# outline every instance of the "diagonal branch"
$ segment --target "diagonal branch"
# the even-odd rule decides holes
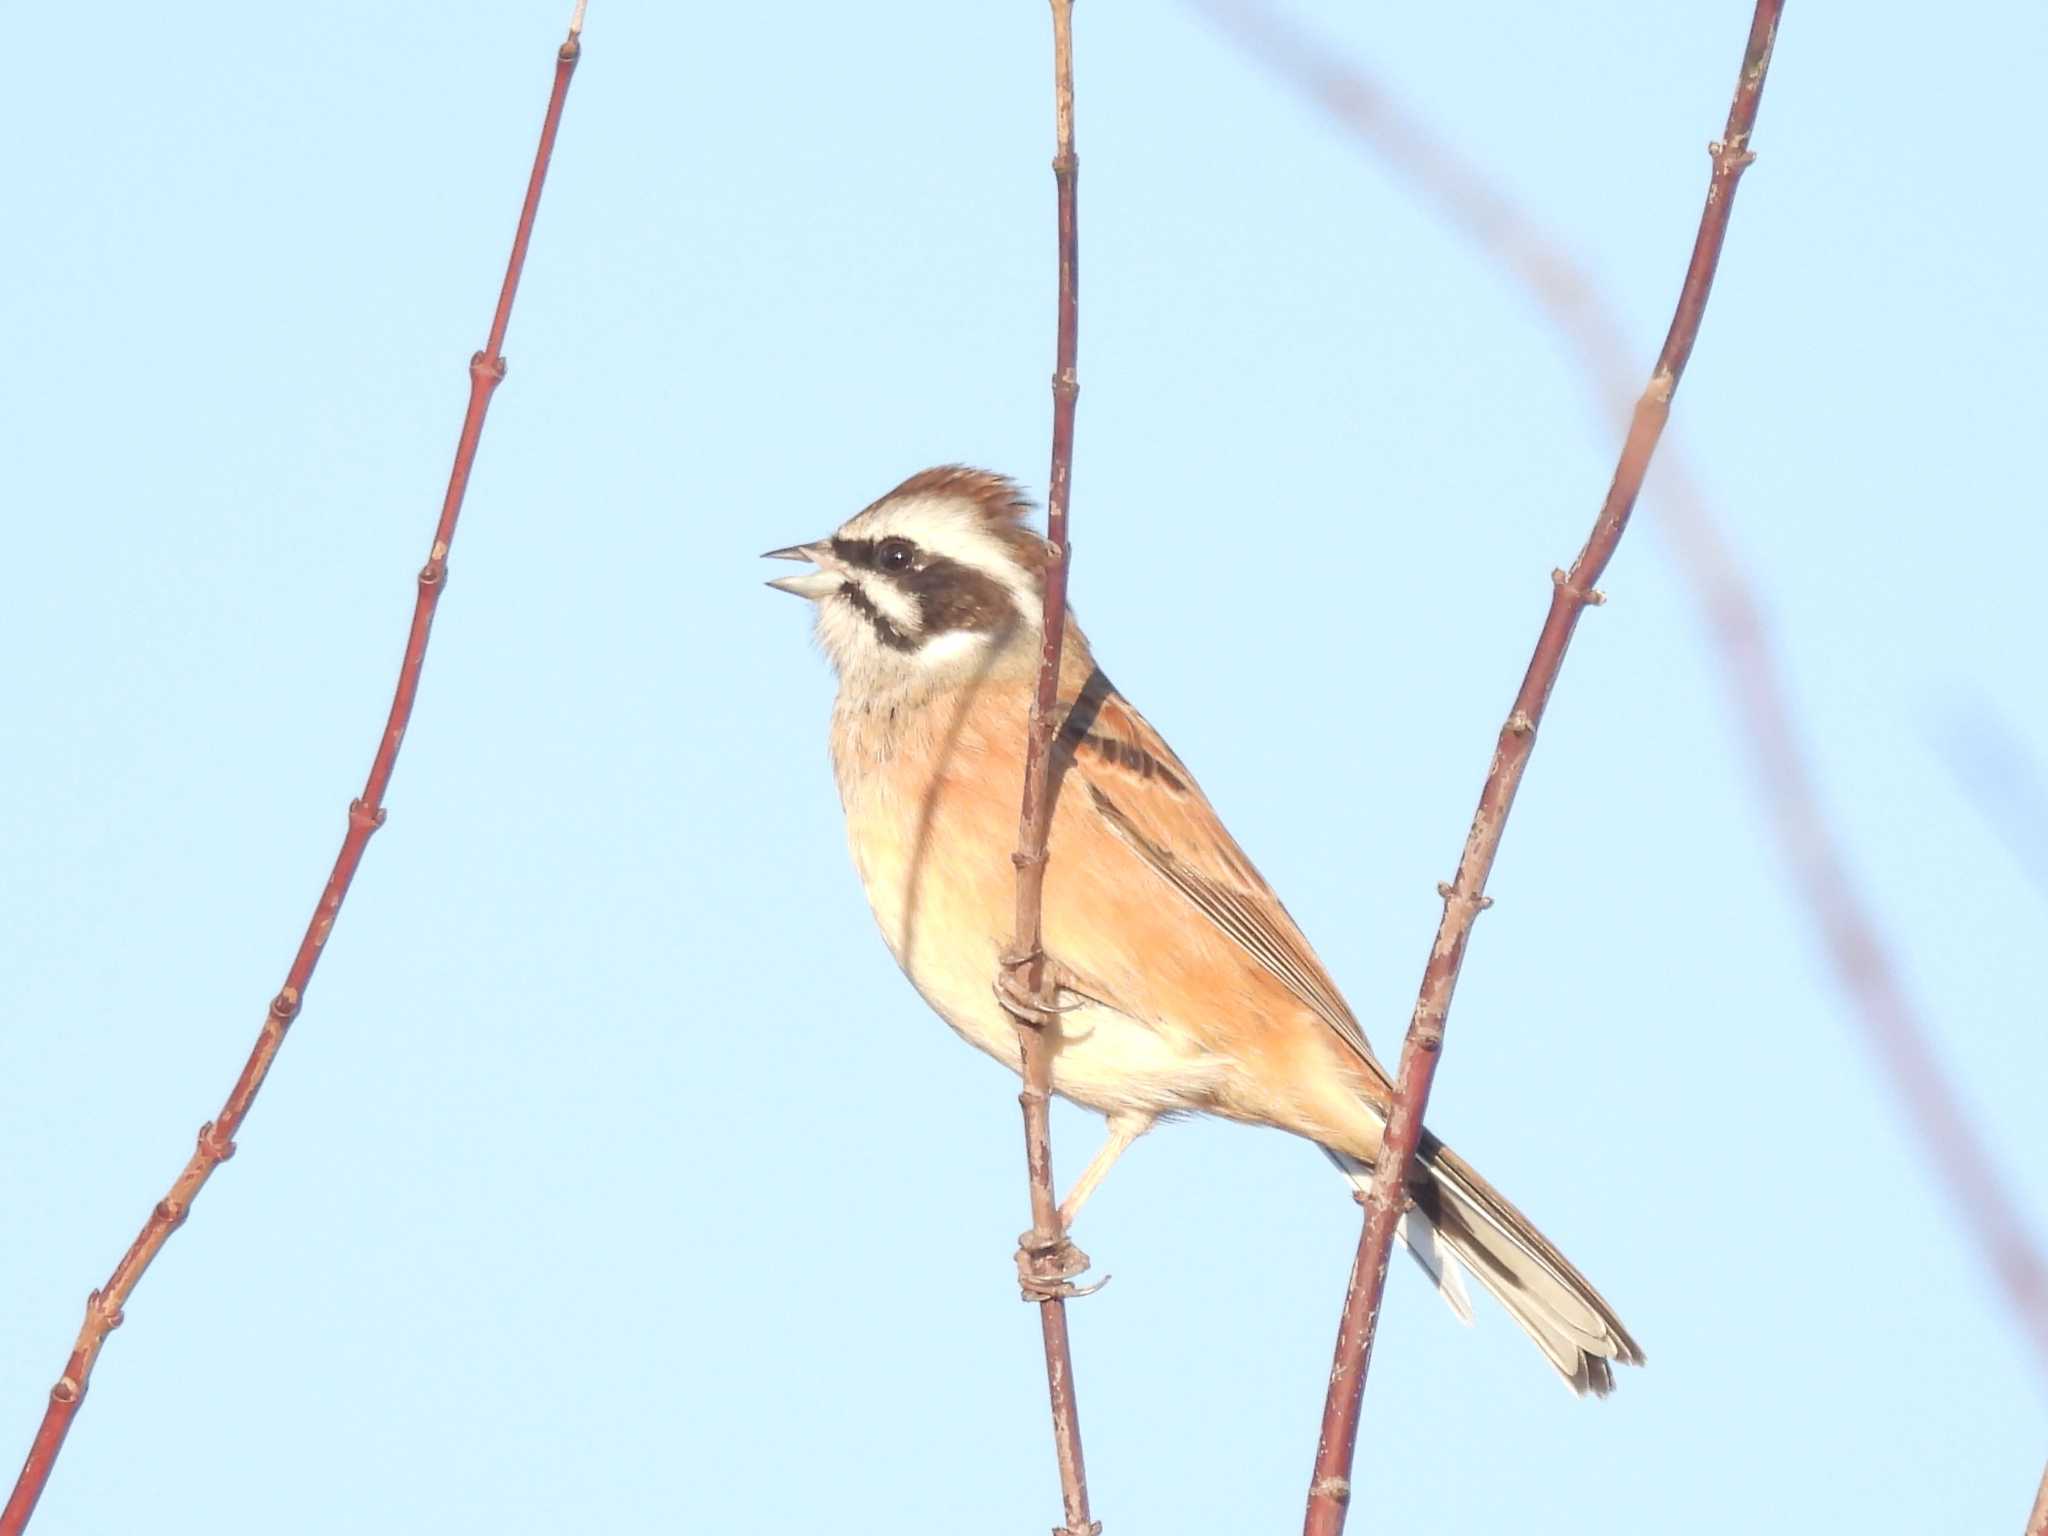
[[[579,58],[584,0],[578,0],[568,35],[558,51],[553,84],[487,346],[469,361],[470,397],[428,560],[418,574],[416,602],[392,703],[362,794],[349,806],[347,831],[313,915],[254,1045],[218,1116],[200,1128],[195,1151],[102,1288],[90,1293],[85,1319],[0,1520],[0,1536],[22,1536],[86,1392],[95,1361],[136,1285],[178,1226],[216,1168],[235,1153],[235,1137],[262,1086],[303,998],[371,835],[385,820],[383,800],[413,708],[434,614],[445,584],[448,555],[491,396],[506,372],[501,351],[571,76]]]
[[[2048,1263],[1936,1051],[1927,1021],[1909,997],[1895,960],[1831,832],[1770,647],[1753,584],[1713,518],[1696,478],[1680,456],[1667,450],[1659,476],[1665,523],[1677,545],[1678,562],[1707,618],[1778,846],[1819,932],[1825,954],[1928,1157],[2032,1349],[2037,1366],[2048,1373]],[[1618,411],[1628,407],[1634,385],[1625,331],[1582,266],[1478,171],[1392,102],[1371,80],[1335,61],[1327,45],[1283,26],[1260,6],[1237,0],[1192,0],[1250,53],[1321,105],[1337,122],[1367,142],[1449,221],[1517,277],[1573,347],[1601,405]]]
[[[1015,936],[997,985],[1019,1029],[1024,1085],[1021,1093],[1033,1220],[1018,1256],[1020,1283],[1039,1308],[1065,1521],[1058,1536],[1095,1536],[1101,1529],[1090,1513],[1064,1301],[1079,1292],[1070,1282],[1088,1262],[1066,1239],[1051,1185],[1050,1108],[1053,1043],[1047,1032],[1057,1027],[1056,999],[1043,949],[1042,904],[1053,806],[1050,775],[1071,551],[1067,528],[1077,394],[1077,159],[1074,148],[1071,21],[1074,0],[1051,0],[1054,50],[1058,283],[1051,461],[1047,504],[1049,553],[1044,579],[1043,638],[1039,672],[1029,717],[1017,852]]]
[[[1536,733],[1580,615],[1602,599],[1594,588],[1624,533],[1699,329],[1730,219],[1738,178],[1754,157],[1748,148],[1784,0],[1758,0],[1724,135],[1711,148],[1713,165],[1704,211],[1674,316],[1647,387],[1638,400],[1611,485],[1588,540],[1568,571],[1554,571],[1551,604],[1520,689],[1500,735],[1455,877],[1443,890],[1444,908],[1400,1058],[1395,1095],[1369,1195],[1364,1226],[1343,1311],[1305,1520],[1307,1536],[1335,1536],[1344,1523],[1362,1396],[1395,1230],[1406,1203],[1406,1185],[1444,1035],[1447,1016],[1474,919],[1489,901],[1483,893]]]

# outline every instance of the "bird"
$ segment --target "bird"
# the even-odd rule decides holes
[[[1368,1186],[1392,1099],[1392,1081],[1307,939],[1231,835],[1179,756],[1104,676],[1071,613],[1064,628],[1050,772],[1053,804],[1043,898],[1043,945],[1057,998],[1050,1017],[1052,1091],[1105,1117],[1107,1137],[1059,1207],[1064,1228],[1130,1145],[1161,1120],[1197,1114],[1286,1131],[1320,1146],[1360,1192]],[[1031,504],[1014,480],[983,470],[947,464],[917,473],[819,539],[765,554],[812,567],[767,584],[813,603],[816,639],[838,675],[829,747],[854,865],[885,943],[916,990],[959,1037],[1021,1072],[1020,1034],[994,983],[1013,935],[1016,839],[1028,719],[1042,650],[1043,591],[1053,547],[1030,527]],[[1576,1394],[1607,1395],[1616,1364],[1641,1365],[1644,1355],[1613,1309],[1549,1240],[1448,1145],[1423,1131],[1398,1232],[1455,1313],[1472,1321],[1466,1272],[1495,1297]]]

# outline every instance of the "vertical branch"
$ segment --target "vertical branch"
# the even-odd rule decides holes
[[[1068,523],[1077,384],[1077,159],[1074,148],[1071,21],[1074,0],[1051,0],[1054,53],[1058,275],[1056,365],[1052,380],[1053,420],[1048,499],[1049,560],[1045,569],[1042,652],[1029,719],[1017,851],[1014,939],[998,984],[1019,1030],[1024,1085],[1021,1093],[1033,1220],[1018,1256],[1020,1284],[1039,1308],[1065,1521],[1060,1536],[1091,1536],[1102,1528],[1091,1519],[1064,1300],[1078,1293],[1070,1279],[1086,1268],[1086,1258],[1067,1241],[1053,1194],[1049,1119],[1056,1004],[1043,949],[1042,906],[1052,809],[1050,758],[1055,729],[1071,550]]]
[[[1441,888],[1444,908],[1401,1054],[1395,1096],[1368,1198],[1364,1225],[1343,1310],[1305,1520],[1306,1536],[1335,1536],[1344,1524],[1362,1398],[1395,1229],[1406,1203],[1406,1185],[1444,1035],[1447,1016],[1474,919],[1490,902],[1483,892],[1538,728],[1581,613],[1602,600],[1595,586],[1624,533],[1699,329],[1730,219],[1738,178],[1754,157],[1748,149],[1784,0],[1758,0],[1723,138],[1711,146],[1712,171],[1698,234],[1669,331],[1646,389],[1638,400],[1613,479],[1591,534],[1569,571],[1554,571],[1551,603],[1520,689],[1502,730],[1453,882]]]
[[[501,351],[571,76],[579,58],[584,0],[578,0],[567,38],[558,50],[553,84],[486,348],[471,358],[468,404],[428,559],[417,576],[417,597],[394,695],[363,791],[349,806],[347,828],[334,864],[280,989],[270,1004],[258,1037],[218,1116],[199,1129],[195,1151],[102,1287],[89,1295],[84,1320],[0,1520],[0,1536],[22,1536],[85,1395],[96,1359],[140,1279],[174,1232],[216,1168],[234,1154],[238,1133],[293,1022],[368,842],[386,818],[383,800],[413,708],[435,610],[445,585],[447,559],[489,403],[506,370]]]

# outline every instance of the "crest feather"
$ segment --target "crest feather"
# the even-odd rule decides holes
[[[1033,512],[1032,503],[1014,480],[998,473],[951,463],[920,471],[877,500],[868,510],[899,499],[930,496],[945,497],[967,501],[991,524],[1020,523]]]
[[[968,505],[991,534],[999,538],[1035,577],[1043,571],[1049,550],[1043,538],[1026,524],[1036,508],[1021,487],[1008,476],[964,465],[950,464],[929,468],[913,475],[863,510],[867,513],[897,501],[939,497]]]

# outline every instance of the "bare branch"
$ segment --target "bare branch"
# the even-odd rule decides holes
[[[309,924],[246,1062],[217,1117],[200,1128],[195,1151],[102,1288],[90,1293],[84,1321],[0,1520],[0,1536],[21,1536],[43,1492],[110,1331],[120,1325],[127,1300],[213,1173],[235,1150],[235,1138],[299,1009],[368,842],[386,818],[383,800],[413,708],[435,610],[446,583],[447,558],[490,399],[504,376],[503,344],[570,78],[580,55],[581,4],[569,35],[558,51],[554,80],[511,252],[485,348],[470,359],[470,398],[428,560],[418,574],[416,602],[392,703],[362,794],[349,806],[347,831]]]
[[[1400,1058],[1395,1095],[1369,1195],[1364,1226],[1343,1311],[1305,1520],[1307,1536],[1334,1536],[1344,1525],[1359,1416],[1394,1234],[1406,1202],[1405,1190],[1465,949],[1523,772],[1579,617],[1598,597],[1595,586],[1624,533],[1699,329],[1729,222],[1738,178],[1754,158],[1748,148],[1784,0],[1758,0],[1724,135],[1711,149],[1712,170],[1700,226],[1672,322],[1650,378],[1636,406],[1613,479],[1588,540],[1568,571],[1553,571],[1551,604],[1520,689],[1504,724],[1454,879],[1444,891],[1444,908]]]
[[[2039,1367],[2048,1374],[2048,1264],[1934,1049],[1929,1025],[1909,997],[1892,954],[1834,839],[1799,737],[1751,582],[1713,518],[1691,468],[1672,450],[1661,460],[1659,500],[1681,567],[1710,626],[1781,855],[1814,918],[1826,954],[1928,1157],[2028,1340]],[[1625,410],[1634,388],[1625,331],[1580,263],[1474,168],[1320,40],[1283,27],[1262,7],[1237,0],[1191,0],[1251,54],[1321,104],[1335,120],[1367,143],[1445,217],[1522,281],[1571,344],[1603,408]]]
[[[2048,1536],[2048,1471],[2045,1471],[2025,1531],[2025,1536]]]
[[[1091,1519],[1064,1300],[1079,1293],[1070,1281],[1087,1267],[1087,1259],[1066,1238],[1051,1185],[1050,1104],[1053,1047],[1046,1030],[1057,1027],[1056,1000],[1043,949],[1042,906],[1051,818],[1050,752],[1055,726],[1071,551],[1068,522],[1077,384],[1077,236],[1071,28],[1073,0],[1051,0],[1054,52],[1058,283],[1051,461],[1047,505],[1050,558],[1045,572],[1042,657],[1029,720],[1017,850],[1015,930],[997,983],[1019,1031],[1024,1085],[1021,1091],[1033,1225],[1023,1237],[1017,1263],[1024,1295],[1039,1306],[1065,1523],[1058,1536],[1092,1536],[1102,1528]]]

